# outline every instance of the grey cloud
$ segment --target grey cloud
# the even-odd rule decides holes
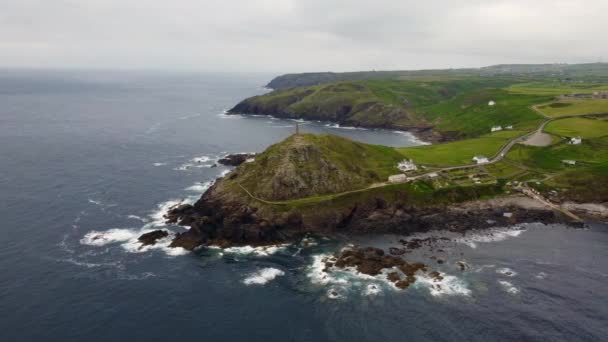
[[[497,63],[572,62],[589,62],[608,55],[608,46],[603,44],[608,27],[608,3],[604,0],[537,0],[533,1],[513,0],[443,0],[412,1],[404,0],[325,0],[184,0],[176,1],[154,0],[0,0],[0,66],[16,67],[178,68],[212,70],[272,71],[277,72],[323,70],[396,69],[479,66]]]

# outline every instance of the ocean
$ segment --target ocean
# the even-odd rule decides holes
[[[402,237],[393,235],[346,237],[338,241],[315,235],[293,244],[262,248],[202,249],[195,252],[168,248],[168,240],[142,249],[135,241],[142,232],[165,227],[162,215],[174,203],[195,201],[214,180],[230,170],[213,164],[226,153],[258,152],[292,134],[296,122],[265,117],[228,116],[223,113],[245,97],[267,92],[262,86],[274,75],[256,74],[161,72],[0,70],[0,341],[172,341],[185,340],[218,341],[546,341],[608,341],[608,224],[595,224],[580,230],[557,225],[530,224],[457,234],[434,232],[417,237],[444,237],[440,246],[420,249],[407,257],[429,263],[438,254],[446,262],[432,266],[444,275],[440,285],[422,277],[406,290],[398,290],[382,279],[346,270],[323,274],[321,259],[349,244],[385,247],[396,246]],[[414,146],[422,143],[406,132],[356,129],[321,122],[300,122],[301,131],[338,134],[364,142],[397,146]],[[171,232],[185,231],[183,227],[169,226]],[[467,263],[463,272],[456,263]]]

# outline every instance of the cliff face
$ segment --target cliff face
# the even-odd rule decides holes
[[[235,114],[261,114],[284,118],[328,121],[349,126],[373,128],[382,128],[425,131],[431,127],[428,123],[417,118],[408,108],[407,99],[392,99],[388,101],[380,96],[377,91],[361,83],[355,82],[351,83],[341,83],[310,87],[287,89],[245,99],[228,112]]]

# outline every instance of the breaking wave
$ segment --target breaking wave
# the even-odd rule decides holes
[[[458,238],[454,240],[455,242],[467,245],[472,248],[477,248],[478,243],[484,243],[497,242],[516,237],[520,236],[526,230],[520,227],[514,227],[512,228],[493,228],[481,230],[473,230],[465,233],[463,237]]]
[[[284,271],[274,268],[265,268],[251,274],[243,280],[243,283],[247,285],[263,285],[271,281],[280,276],[286,275]]]

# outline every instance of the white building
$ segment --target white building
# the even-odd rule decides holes
[[[433,178],[437,178],[439,176],[438,173],[434,172],[429,174],[428,173],[427,177],[433,179]]]
[[[503,130],[502,126],[495,126],[491,128],[491,132],[494,132]]]
[[[494,106],[496,104],[495,101],[491,100],[492,101],[489,101],[488,105],[490,106]]]
[[[413,171],[417,170],[417,167],[413,161],[413,160],[409,159],[411,160],[403,160],[402,162],[398,163],[397,168],[402,171],[405,172],[409,171]]]
[[[478,164],[482,164],[489,163],[489,159],[487,157],[479,155],[472,158],[473,162],[474,161]]]
[[[582,143],[582,138],[580,137],[574,137],[570,139],[569,144],[574,145],[578,145]]]
[[[506,126],[505,129],[510,130],[514,129],[513,128],[513,125],[508,125],[510,126]]]
[[[563,163],[567,165],[574,166],[576,165],[576,161],[572,160],[562,160],[562,164]]]
[[[404,174],[395,174],[397,175],[393,175],[389,176],[388,181],[391,183],[402,183],[407,181],[407,176]]]

